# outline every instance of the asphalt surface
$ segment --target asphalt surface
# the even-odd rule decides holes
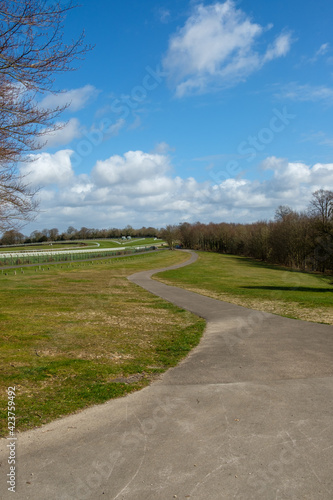
[[[310,500],[333,500],[333,420],[332,415],[333,377],[333,327],[288,319],[215,300],[175,287],[170,287],[149,278],[157,270],[131,275],[131,281],[183,308],[189,309],[207,320],[207,326],[201,342],[178,366],[168,371],[156,382],[141,391],[59,420],[35,430],[16,435],[16,493],[7,492],[6,476],[8,472],[9,440],[0,440],[1,498],[66,500],[79,499],[166,500],[175,498],[197,500],[280,500],[289,499]],[[193,253],[187,264],[196,259]]]

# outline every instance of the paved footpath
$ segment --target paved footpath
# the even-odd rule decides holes
[[[8,440],[0,440],[1,499],[68,500],[84,499],[137,500],[170,500],[174,498],[196,500],[290,500],[333,500],[333,377],[333,327],[288,319],[212,299],[149,279],[156,270],[132,275],[129,280],[177,305],[206,318],[207,326],[201,342],[178,366],[168,371],[156,382],[141,391],[59,420],[32,431],[18,434],[17,447],[17,473],[16,494],[7,492],[6,477],[8,470]],[[185,265],[197,259],[193,253]]]

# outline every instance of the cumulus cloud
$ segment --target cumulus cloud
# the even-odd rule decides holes
[[[270,157],[263,162],[263,167],[273,172],[272,179],[263,183],[263,187],[266,192],[268,197],[271,196],[275,200],[280,200],[282,204],[288,204],[294,208],[300,210],[306,208],[312,193],[318,189],[330,189],[333,181],[333,164],[327,163],[328,164],[317,163],[311,166],[301,162],[289,162],[285,159]]]
[[[167,53],[164,59],[163,64],[176,88],[176,94],[179,98],[188,93],[205,92],[213,86],[228,86],[236,83],[244,79],[253,72],[260,69],[267,62],[287,54],[290,48],[292,41],[290,33],[280,34],[272,44],[261,54],[253,48],[260,36],[272,26],[265,28],[255,23],[241,10],[236,8],[233,0],[228,0],[224,3],[217,3],[206,6],[202,4],[197,5],[183,27],[178,32],[171,36]]]
[[[129,151],[122,156],[115,155],[104,161],[98,161],[92,172],[92,176],[97,185],[110,185],[125,184],[130,185],[138,182],[151,181],[163,175],[169,168],[169,161],[167,156],[159,154],[150,154],[139,151]]]
[[[74,177],[74,173],[72,167],[70,158],[73,152],[70,150],[60,150],[54,154],[44,153],[30,156],[31,161],[21,166],[20,170],[23,175],[27,176],[28,181],[33,185],[38,186],[47,186],[55,184],[61,187],[67,185],[73,181]]]
[[[219,183],[199,182],[193,177],[184,178],[173,175],[171,161],[167,154],[147,153],[140,151],[129,151],[122,156],[114,155],[103,161],[98,161],[89,174],[74,175],[70,162],[71,150],[64,150],[52,155],[45,153],[38,155],[37,160],[24,168],[31,170],[29,181],[46,186],[41,191],[43,227],[64,225],[64,230],[68,225],[94,227],[123,227],[129,224],[161,227],[170,223],[203,221],[249,222],[272,218],[278,205],[288,205],[297,210],[306,209],[312,194],[317,189],[331,189],[333,182],[333,164],[317,163],[311,166],[301,162],[291,162],[283,158],[269,157],[260,165],[269,173],[263,181],[241,178],[228,178]],[[56,212],[58,223],[54,222]]]
[[[103,161],[98,161],[89,174],[75,175],[71,165],[72,150],[63,150],[53,154],[43,153],[35,156],[35,161],[22,167],[22,173],[28,174],[26,179],[36,185],[44,186],[40,192],[42,216],[40,224],[44,227],[58,227],[65,230],[68,225],[94,227],[124,227],[129,224],[139,227],[143,225],[161,227],[167,224],[185,221],[194,222],[198,220],[205,222],[252,222],[257,220],[273,218],[276,208],[280,205],[288,205],[297,210],[305,210],[313,193],[318,189],[331,189],[333,182],[333,163],[317,163],[310,165],[300,162],[291,162],[284,158],[268,157],[260,166],[267,171],[266,179],[261,181],[242,178],[228,178],[213,184],[209,181],[199,182],[193,177],[184,178],[173,175],[172,165],[168,154],[147,153],[140,151],[129,151],[122,156],[114,155]]]
[[[68,109],[74,112],[79,110],[85,107],[87,103],[96,98],[99,92],[94,86],[90,85],[86,85],[83,87],[79,88],[65,91],[58,94],[50,94],[45,97],[40,103],[42,107],[47,108],[51,108],[62,107],[68,105]]]

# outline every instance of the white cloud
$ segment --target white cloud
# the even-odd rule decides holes
[[[104,161],[98,161],[92,172],[92,176],[97,185],[110,185],[125,184],[128,186],[144,180],[149,181],[164,174],[169,168],[169,162],[166,156],[159,154],[150,154],[139,151],[129,151],[122,156],[112,156],[108,159]]]
[[[75,118],[71,118],[67,123],[62,122],[58,122],[55,124],[58,129],[51,131],[47,131],[50,129],[46,129],[41,139],[45,142],[44,148],[52,147],[69,144],[73,139],[78,138],[82,136],[82,132],[79,120]]]
[[[287,190],[294,189],[303,184],[309,184],[311,180],[311,170],[309,166],[299,162],[289,162],[279,158],[272,157],[263,162],[264,168],[265,168],[274,172],[273,180],[271,182],[271,190],[273,189],[276,194],[283,192]]]
[[[163,64],[176,88],[176,95],[180,97],[191,92],[204,92],[215,86],[219,87],[232,85],[245,78],[254,71],[258,70],[267,62],[287,54],[292,42],[290,34],[286,33],[278,36],[272,45],[262,55],[254,49],[255,43],[265,30],[262,26],[253,22],[242,10],[236,9],[235,4],[232,0],[228,0],[224,3],[217,3],[206,6],[202,4],[197,5],[183,27],[175,34],[170,39],[168,51],[164,59]]]
[[[52,155],[47,152],[36,155],[30,155],[32,161],[21,166],[20,170],[22,174],[27,176],[27,180],[32,184],[36,186],[48,186],[56,183],[59,187],[67,185],[72,182],[74,175],[70,158],[73,152],[70,150],[61,150]]]
[[[263,163],[263,167],[273,172],[273,176],[271,180],[263,183],[267,196],[271,196],[274,199],[280,200],[282,204],[288,204],[292,207],[299,210],[305,209],[314,191],[321,188],[330,190],[333,182],[333,164],[325,164],[317,163],[312,166],[299,162],[289,162],[285,159],[272,157],[267,159]]]
[[[272,218],[278,205],[288,205],[297,210],[303,210],[307,207],[312,194],[317,189],[331,189],[333,182],[333,164],[320,164],[308,165],[301,162],[291,162],[283,158],[269,157],[261,165],[267,172],[265,180],[252,180],[244,178],[229,178],[213,185],[209,182],[198,182],[194,177],[184,178],[172,175],[172,167],[168,154],[147,153],[140,151],[130,151],[121,156],[112,156],[106,160],[97,162],[90,174],[74,175],[70,162],[71,150],[62,150],[53,155],[45,153],[37,156],[37,160],[29,165],[23,166],[26,174],[30,168],[31,173],[27,180],[45,186],[40,192],[42,214],[34,224],[46,227],[56,226],[64,230],[68,225],[92,227],[125,227],[128,223],[137,227],[143,225],[161,227],[169,223],[202,221],[250,222],[262,219]]]
[[[68,109],[72,111],[77,111],[85,107],[88,102],[96,98],[99,92],[94,86],[90,85],[86,85],[80,88],[64,91],[58,94],[49,94],[41,101],[40,105],[45,108],[51,108],[62,107],[68,105]]]
[[[284,56],[288,53],[290,48],[291,42],[291,38],[290,34],[281,34],[281,35],[277,37],[273,44],[268,48],[264,57],[264,61],[270,61],[276,58]]]

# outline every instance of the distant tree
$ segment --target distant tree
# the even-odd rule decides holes
[[[110,238],[119,238],[121,235],[121,230],[116,228],[112,228],[108,230],[107,237]]]
[[[143,236],[148,237],[156,237],[158,233],[156,228],[149,226],[145,231],[143,235]]]
[[[43,235],[40,231],[36,230],[34,231],[30,234],[30,240],[33,242],[38,242]]]
[[[56,241],[58,239],[59,235],[59,230],[57,228],[53,228],[49,230],[49,237],[51,241]]]
[[[309,209],[310,215],[320,220],[321,226],[321,231],[328,231],[332,228],[333,218],[333,191],[320,189],[313,193],[312,198],[310,202]]]
[[[130,237],[134,236],[134,230],[132,226],[131,225],[127,225],[123,230],[122,234],[125,236],[132,236]]]
[[[54,120],[67,105],[46,109],[39,104],[41,94],[47,92],[58,93],[54,86],[54,78],[56,74],[73,70],[72,64],[75,59],[82,56],[91,48],[83,44],[84,34],[80,35],[77,40],[67,45],[64,41],[63,23],[67,12],[75,6],[70,2],[66,5],[61,1],[31,0],[0,0],[0,231],[20,225],[25,221],[32,219],[37,206],[34,191],[17,169],[18,162],[29,160],[27,154],[37,150],[42,146],[41,138],[46,131],[57,130]]]
[[[96,230],[95,237],[102,238],[107,238],[108,236],[108,230],[106,229],[99,229],[101,230]]]
[[[179,224],[179,237],[182,245],[186,248],[190,248],[194,249],[198,243],[198,242],[200,235],[200,228],[201,224],[199,222],[195,224],[191,224],[187,222],[186,222]]]
[[[142,228],[135,230],[136,236],[143,237],[154,237],[157,235],[157,231],[156,229],[152,227],[148,227],[148,228],[143,226]]]
[[[313,232],[313,243],[314,247],[313,252],[313,258],[317,269],[324,273],[327,268],[332,269],[333,267],[333,191],[320,189],[314,192],[309,207],[309,213],[312,218]]]
[[[1,244],[4,245],[11,245],[23,243],[25,238],[23,234],[15,230],[7,230],[3,235],[1,239]]]
[[[41,231],[43,236],[47,239],[45,240],[49,240],[50,238],[50,230],[46,228]]]
[[[289,217],[293,212],[293,210],[288,206],[284,205],[280,205],[276,210],[275,215],[275,220],[278,221],[283,221]]]
[[[77,238],[80,239],[87,239],[89,238],[91,234],[91,230],[85,227],[81,227],[81,228],[77,233]]]
[[[265,221],[259,221],[250,225],[250,231],[248,247],[249,252],[249,256],[265,261],[269,259],[271,249],[269,241],[270,231],[269,224]]]
[[[77,235],[78,231],[73,226],[69,226],[66,231],[63,232],[59,237],[60,240],[64,241],[69,240],[73,240],[77,238]]]
[[[77,232],[77,231],[73,226],[69,226],[67,230],[67,234],[71,236]]]
[[[166,228],[161,229],[161,236],[166,242],[171,250],[175,249],[174,248],[175,243],[179,236],[179,230],[177,226],[173,225],[167,225]]]

